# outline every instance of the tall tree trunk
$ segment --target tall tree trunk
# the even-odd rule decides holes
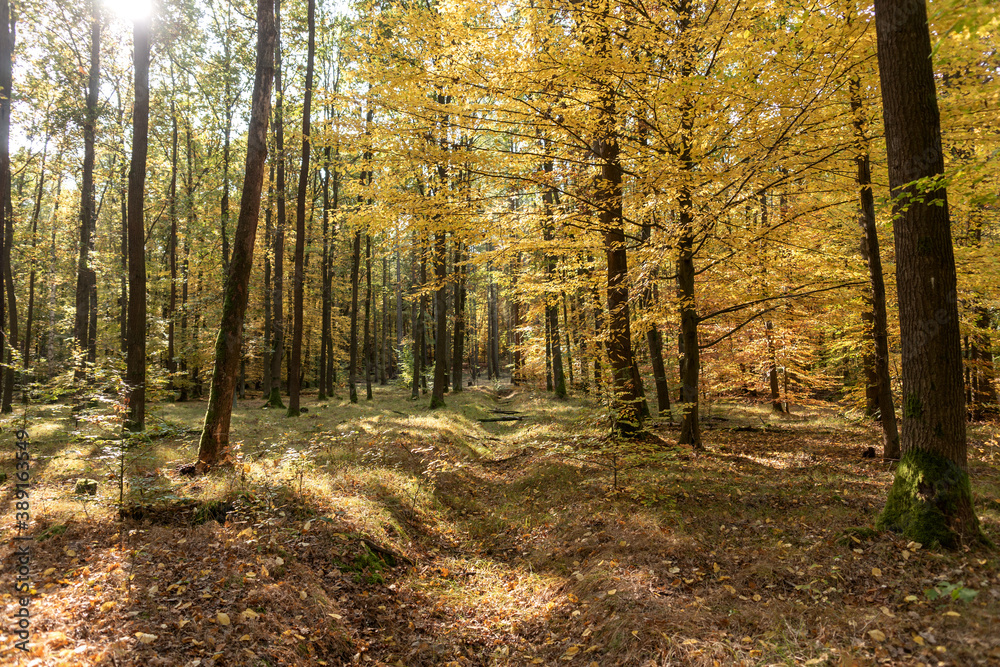
[[[150,54],[151,18],[136,20],[134,24],[134,70],[135,74],[134,95],[132,155],[129,175],[128,212],[129,285],[128,304],[128,324],[126,366],[126,380],[129,410],[126,426],[132,431],[143,431],[145,424],[146,328],[146,273],[145,262],[144,191],[148,145],[149,105],[149,87],[148,78]]]
[[[331,297],[328,287],[329,282],[330,262],[331,252],[329,230],[329,173],[331,168],[330,159],[331,149],[328,145],[324,151],[324,164],[322,182],[322,249],[321,272],[321,335],[320,348],[318,401],[326,400],[327,396],[326,390],[328,385],[327,374],[328,355],[332,354],[329,344],[330,337]]]
[[[382,259],[382,285],[381,289],[382,297],[382,318],[381,337],[379,347],[380,354],[379,371],[379,384],[383,386],[388,385],[388,380],[390,357],[388,345],[389,313],[388,315],[388,294],[387,287],[389,276],[388,261],[388,257],[384,255]]]
[[[288,416],[298,416],[300,412],[300,402],[304,308],[304,261],[306,234],[306,202],[308,186],[310,151],[310,121],[315,51],[315,0],[308,0],[307,9],[308,35],[307,58],[302,127],[302,155],[298,186],[296,213],[296,238],[294,254],[294,281],[293,334],[290,372],[288,381],[289,395]]]
[[[967,471],[967,445],[955,267],[946,191],[938,180],[944,169],[939,117],[931,55],[931,45],[925,4],[875,0],[875,17],[890,186],[894,200],[894,229],[902,350],[903,415],[901,444],[902,458],[878,526],[899,531],[920,543],[950,546],[983,540],[973,505]]]
[[[56,240],[59,220],[59,205],[61,193],[62,175],[60,171],[56,184],[50,231],[50,254],[48,272],[48,330],[46,340],[46,376],[50,378],[55,374],[56,340],[56,269],[58,257]],[[0,298],[0,324],[2,324],[3,314],[3,300]],[[0,63],[5,62],[0,54]],[[4,39],[0,33],[0,40]],[[6,0],[0,0],[1,4]]]
[[[200,442],[198,467],[202,472],[217,463],[228,445],[232,398],[237,368],[240,356],[240,341],[247,302],[255,239],[259,217],[262,185],[267,154],[267,129],[270,112],[271,87],[274,76],[275,22],[273,0],[257,0],[258,35],[256,53],[256,74],[253,88],[251,114],[247,136],[246,167],[232,258],[227,276],[223,305],[222,319],[216,344],[216,357],[205,423]]]
[[[412,243],[411,262],[411,294],[415,295],[411,303],[411,328],[413,340],[412,345],[412,383],[411,400],[417,400],[419,396],[419,387],[420,377],[423,371],[420,352],[422,343],[423,315],[422,298],[417,294],[418,286],[417,273],[418,239],[417,232],[414,230]]]
[[[851,81],[851,104],[854,115],[854,127],[857,144],[855,159],[861,211],[859,222],[862,229],[862,251],[869,268],[871,292],[872,316],[871,329],[874,346],[875,389],[883,435],[883,459],[898,459],[901,453],[889,371],[888,329],[886,306],[886,295],[877,233],[869,158],[869,140],[866,133],[860,90],[860,81],[854,77]]]
[[[360,253],[362,232],[360,228],[355,231],[351,264],[351,305],[350,356],[349,377],[348,381],[350,402],[357,403],[358,399],[356,378],[358,367],[358,308],[360,285]]]
[[[14,48],[14,36],[10,28],[11,18],[9,0],[0,0],[0,232],[5,231],[12,210],[11,199],[11,172],[9,140],[12,91],[12,63]],[[7,337],[7,304],[3,294],[4,290],[0,290],[0,360],[4,359],[4,354],[11,343]],[[9,249],[4,233],[0,233],[0,279],[9,272]],[[94,9],[95,15],[97,10],[95,5]]]
[[[274,118],[276,189],[276,210],[277,214],[274,232],[272,306],[271,377],[272,387],[266,404],[273,408],[285,408],[281,398],[281,371],[284,352],[284,335],[285,327],[283,301],[284,234],[286,226],[286,187],[283,118],[283,99],[280,0],[274,0],[274,26],[275,34],[274,57]]]
[[[262,353],[262,394],[266,399],[271,395],[272,382],[271,345],[273,324],[272,311],[272,265],[271,250],[273,242],[273,215],[275,164],[272,158],[269,165],[268,191],[265,212],[265,250],[263,254],[264,267],[263,294],[263,339],[264,343]]]
[[[39,173],[36,195],[31,217],[31,254],[25,332],[22,350],[22,367],[26,369],[30,364],[33,330],[34,309],[37,268],[38,224],[40,218],[41,206],[44,190],[47,150],[50,137],[46,136],[40,160]]]
[[[465,335],[466,284],[465,245],[461,241],[455,240],[455,248],[453,270],[458,277],[455,283],[454,302],[455,313],[451,360],[452,364],[452,383],[453,391],[460,392],[464,391],[463,383],[463,374]]]
[[[120,177],[120,220],[121,224],[120,243],[120,293],[119,300],[120,350],[123,354],[127,354],[128,290],[128,164],[123,160]]]
[[[371,365],[372,339],[371,331],[372,312],[372,305],[371,256],[371,236],[365,233],[365,269],[366,273],[365,310],[364,339],[363,345],[365,358],[364,368],[366,385],[366,400],[373,400],[371,381],[372,371]]]
[[[175,105],[171,100],[171,177],[169,187],[169,204],[170,236],[168,240],[170,283],[167,319],[168,336],[167,347],[167,370],[173,375],[176,371],[175,325],[177,306],[177,279],[178,275],[177,258],[178,231],[176,198],[178,151],[178,130]],[[174,377],[170,381],[173,387],[176,383]]]
[[[435,314],[435,361],[434,382],[430,407],[434,409],[445,406],[444,395],[448,382],[447,351],[447,238],[445,232],[441,231],[435,234],[434,263],[436,283],[434,310]]]
[[[11,413],[13,409],[12,403],[14,386],[16,381],[16,372],[15,353],[18,347],[18,318],[16,296],[11,263],[11,248],[13,244],[13,220],[12,209],[8,208],[5,215],[4,243],[1,250],[2,254],[3,280],[6,292],[8,321],[7,334],[6,365],[4,375],[1,412],[5,414]],[[1,24],[0,30],[7,31],[7,24]],[[5,192],[10,193],[9,184],[3,186]],[[10,203],[9,196],[4,203]],[[9,168],[6,173],[10,174]]]
[[[96,274],[90,263],[90,254],[93,250],[96,219],[94,188],[95,145],[100,83],[100,41],[101,33],[100,12],[98,0],[91,0],[92,11],[89,78],[83,127],[84,147],[84,160],[80,191],[81,195],[79,253],[76,292],[76,307],[74,325],[74,337],[80,352],[89,352],[90,310],[91,291],[96,287]]]

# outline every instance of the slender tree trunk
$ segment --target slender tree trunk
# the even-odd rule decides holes
[[[14,33],[10,30],[11,18],[10,8],[8,0],[0,0],[0,279],[9,274],[9,246],[3,232],[9,222],[8,218],[12,213],[11,194],[11,170],[9,141],[12,91],[12,64],[14,49]],[[4,359],[8,346],[12,346],[12,342],[7,339],[7,307],[4,290],[0,290],[0,360]],[[97,9],[95,5],[94,10],[96,16]]]
[[[56,307],[56,267],[58,258],[56,241],[59,218],[59,205],[61,193],[62,177],[61,171],[57,179],[51,222],[50,239],[50,255],[48,273],[48,331],[46,341],[46,355],[47,377],[52,378],[55,372],[56,342],[56,323],[55,319]],[[0,298],[0,323],[2,323],[3,313],[3,300]],[[0,130],[0,141],[2,141],[2,130]],[[4,62],[2,56],[0,54],[0,62]],[[4,39],[0,33],[0,40]],[[6,0],[0,0],[1,4]]]
[[[294,254],[294,282],[293,333],[291,363],[288,382],[289,394],[288,416],[298,416],[300,412],[300,403],[304,309],[304,262],[306,235],[306,201],[308,189],[310,150],[310,124],[315,48],[315,0],[308,0],[307,7],[308,37],[306,75],[304,96],[302,130],[303,136],[301,166],[298,185],[296,213],[296,238]]]
[[[8,208],[4,217],[5,221],[4,242],[2,247],[3,261],[3,279],[6,292],[8,325],[7,332],[6,366],[4,376],[1,412],[5,414],[11,413],[13,409],[12,401],[17,372],[15,360],[15,353],[18,347],[18,317],[16,296],[11,263],[11,248],[13,244],[13,219],[12,210]],[[9,180],[7,185],[2,186],[6,193],[10,193]],[[7,24],[1,24],[0,31],[7,31]],[[5,172],[8,177],[10,173],[9,169]],[[9,196],[4,203],[10,202]]]
[[[247,302],[255,239],[260,209],[261,194],[267,151],[267,129],[270,112],[271,85],[274,78],[275,22],[273,0],[258,0],[257,9],[258,36],[256,54],[256,72],[251,103],[251,115],[248,129],[246,167],[232,258],[226,282],[221,323],[216,345],[216,358],[204,428],[201,436],[198,468],[203,471],[218,463],[228,444],[235,376],[240,356],[240,340]]]
[[[84,145],[84,162],[80,189],[81,197],[79,251],[74,329],[74,337],[80,352],[89,353],[90,311],[91,292],[96,286],[96,274],[90,263],[90,255],[93,249],[96,220],[94,184],[95,146],[100,84],[100,47],[101,27],[98,0],[91,0],[92,7],[89,81],[83,127]]]
[[[360,264],[361,230],[357,229],[354,234],[351,268],[351,320],[350,343],[349,392],[350,402],[357,403],[358,399],[356,379],[358,367],[358,308],[360,285]]]
[[[919,186],[944,174],[939,114],[936,97],[930,37],[925,4],[875,0],[875,17],[890,186],[894,200],[894,230],[902,351],[903,415],[901,444],[902,456],[886,505],[876,525],[898,531],[922,543],[950,546],[983,540],[973,506],[967,471],[966,421],[954,259],[946,192],[943,185]]]
[[[276,221],[274,229],[272,307],[272,319],[273,339],[271,343],[271,390],[266,404],[273,408],[284,408],[281,398],[281,372],[284,349],[284,337],[285,325],[283,312],[284,244],[284,234],[286,226],[286,187],[283,120],[283,99],[280,0],[274,0],[274,25],[275,35],[274,58],[274,119],[276,186]]]
[[[447,241],[446,232],[436,232],[435,239],[434,266],[437,285],[434,308],[435,316],[435,361],[434,382],[430,407],[434,409],[445,406],[444,396],[448,380],[447,343]]]
[[[176,197],[178,152],[178,130],[175,105],[171,100],[171,177],[169,187],[169,205],[170,235],[168,242],[170,281],[167,322],[168,333],[167,350],[167,370],[172,374],[176,373],[175,323],[177,307],[177,279],[178,275],[177,258],[178,231]],[[171,377],[171,386],[175,386],[175,379]]]
[[[149,88],[148,77],[150,53],[151,19],[137,19],[134,24],[134,70],[135,74],[134,95],[132,156],[129,175],[128,210],[129,287],[128,302],[128,327],[126,365],[126,380],[129,410],[126,426],[132,431],[144,431],[145,422],[146,334],[146,273],[145,262],[144,191],[148,145],[149,103]]]
[[[855,158],[861,210],[860,223],[862,230],[862,251],[869,268],[872,312],[871,330],[874,346],[875,391],[883,434],[883,459],[898,459],[901,453],[889,371],[888,328],[886,306],[886,296],[876,224],[869,159],[868,140],[865,127],[860,92],[860,81],[856,78],[851,81],[851,102],[854,115],[854,128],[858,146]]]
[[[120,177],[120,220],[121,224],[120,243],[120,294],[119,298],[120,350],[123,354],[127,354],[128,341],[127,337],[128,317],[128,179],[127,164],[123,159],[122,170]]]
[[[39,174],[36,196],[31,217],[31,254],[29,278],[28,295],[24,341],[22,349],[22,367],[26,369],[30,363],[32,343],[36,277],[37,269],[38,223],[40,218],[41,206],[44,190],[47,150],[50,137],[46,136],[40,161]]]
[[[411,302],[411,329],[413,338],[412,349],[412,384],[411,399],[416,401],[419,397],[419,387],[420,377],[423,371],[421,363],[421,347],[422,343],[423,313],[422,298],[416,294],[418,287],[417,273],[418,239],[417,233],[414,231],[412,243],[411,266],[411,293],[415,296]]]
[[[463,373],[465,337],[466,278],[465,251],[465,244],[456,240],[453,267],[457,277],[455,284],[454,299],[455,314],[451,361],[452,383],[453,391],[460,392],[464,391],[463,382]]]
[[[379,374],[379,384],[383,386],[388,385],[388,380],[390,357],[388,345],[389,313],[388,315],[388,293],[387,288],[389,276],[388,261],[388,257],[383,255],[382,262],[382,285],[381,289],[382,297],[382,317],[381,338],[379,346],[380,353]]]
[[[272,369],[271,358],[273,352],[270,345],[272,338],[273,321],[272,314],[272,267],[271,250],[273,243],[273,215],[275,164],[272,157],[269,166],[267,205],[265,209],[265,248],[263,259],[264,263],[263,304],[264,316],[262,362],[262,394],[266,399],[271,395],[272,381]]]
[[[371,236],[365,233],[365,268],[366,274],[364,341],[363,345],[365,361],[364,367],[366,386],[366,400],[373,400],[371,379],[372,373],[371,363],[372,339],[371,331],[373,296],[372,291],[371,268]]]

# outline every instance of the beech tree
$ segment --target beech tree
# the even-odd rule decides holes
[[[274,0],[258,0],[256,13],[257,31],[256,64],[248,138],[245,174],[231,260],[225,287],[222,319],[216,344],[216,357],[204,426],[199,444],[198,467],[203,472],[218,463],[228,444],[236,373],[239,363],[242,330],[249,291],[249,285],[267,154],[267,134],[271,102],[271,88],[274,77],[275,21]]]
[[[143,431],[145,427],[147,290],[146,276],[144,211],[149,122],[149,69],[152,16],[135,18],[133,30],[134,92],[132,154],[128,183],[128,325],[125,381],[127,386],[129,412],[126,426],[132,431]]]
[[[919,543],[952,546],[981,540],[967,470],[966,416],[963,386],[956,274],[946,189],[942,181],[944,160],[926,9],[923,0],[905,3],[875,0],[875,13],[890,186],[892,190],[902,351],[903,412],[901,446],[902,456],[889,497],[876,525],[898,531]]]

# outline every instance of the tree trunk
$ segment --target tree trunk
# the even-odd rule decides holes
[[[855,158],[861,210],[860,223],[862,230],[862,251],[869,268],[872,314],[871,329],[874,347],[875,392],[883,435],[883,459],[898,459],[901,452],[890,379],[886,303],[886,297],[877,232],[869,159],[869,141],[866,134],[860,92],[860,81],[855,77],[851,82],[851,104],[854,115],[854,129],[858,146]]]
[[[148,145],[149,103],[149,91],[148,76],[150,53],[151,19],[139,19],[134,22],[134,72],[135,70],[132,155],[129,175],[128,208],[129,290],[128,299],[128,326],[126,364],[126,381],[129,410],[126,426],[132,431],[143,431],[145,423],[146,317],[146,273],[145,262],[144,191]]]
[[[280,0],[274,0],[274,29],[275,33],[274,54],[274,122],[275,152],[274,159],[276,174],[276,220],[274,228],[272,306],[271,376],[271,388],[267,403],[270,408],[285,408],[281,398],[281,371],[284,352],[284,335],[285,325],[283,312],[284,244],[284,235],[286,224],[286,186],[283,121],[283,101]]]
[[[411,294],[415,295],[411,303],[411,327],[413,340],[412,347],[412,384],[411,399],[416,401],[419,397],[419,382],[420,376],[423,371],[421,363],[421,354],[420,354],[423,324],[423,313],[422,302],[418,307],[418,299],[422,299],[416,293],[418,288],[417,273],[417,263],[418,247],[417,234],[414,230],[412,245],[411,262]]]
[[[300,412],[300,403],[304,309],[304,262],[306,235],[306,202],[308,186],[310,151],[310,121],[315,49],[315,0],[308,0],[307,7],[308,39],[302,129],[302,157],[298,184],[296,214],[296,238],[294,254],[294,280],[293,333],[291,363],[288,382],[289,394],[288,416],[298,416]]]
[[[50,137],[46,136],[40,161],[38,182],[36,196],[31,218],[31,254],[25,332],[22,350],[22,367],[26,369],[30,362],[33,332],[35,292],[37,269],[38,223],[40,218],[41,206],[44,190],[47,150]]]
[[[371,334],[372,310],[372,301],[371,258],[371,236],[365,233],[365,269],[366,273],[364,337],[363,346],[365,362],[364,367],[366,386],[366,400],[373,400],[371,379],[372,373],[371,362],[372,342],[373,338]]]
[[[201,436],[198,467],[203,472],[218,462],[228,446],[232,397],[240,350],[240,340],[247,303],[255,239],[260,210],[261,192],[267,153],[267,129],[270,112],[271,85],[274,78],[275,20],[272,0],[258,0],[257,9],[258,38],[256,52],[256,74],[253,88],[251,114],[248,130],[246,165],[232,259],[226,281],[222,317],[216,345],[216,358],[204,428]]]
[[[350,403],[358,403],[358,398],[356,380],[356,376],[358,368],[358,308],[360,284],[360,262],[361,230],[357,229],[354,236],[351,266],[351,321],[350,340],[349,393]]]
[[[18,346],[18,319],[15,289],[11,263],[11,248],[13,244],[13,220],[12,209],[7,209],[5,216],[4,242],[1,250],[2,254],[3,280],[6,293],[8,324],[7,330],[6,363],[0,412],[7,414],[11,413],[13,409],[12,405],[14,385],[16,381],[16,369],[15,356]],[[2,186],[4,193],[9,194],[3,205],[10,201],[9,196],[10,190],[9,179],[10,171],[8,167],[5,174],[8,179],[7,183]],[[7,23],[0,24],[0,31],[7,31]]]
[[[463,382],[463,373],[465,337],[465,313],[467,292],[466,283],[465,246],[462,242],[455,240],[454,266],[453,270],[458,277],[455,284],[454,301],[455,314],[451,361],[452,383],[453,391],[460,392],[464,391]]]
[[[175,325],[177,306],[177,254],[178,232],[176,198],[178,151],[178,131],[175,104],[171,100],[171,175],[169,187],[169,204],[170,236],[168,240],[168,246],[170,281],[167,320],[168,335],[167,348],[167,362],[166,367],[169,373],[174,374],[176,370]],[[175,386],[175,379],[171,377],[170,382],[171,386]]]
[[[927,546],[939,543],[947,547],[983,540],[973,506],[967,470],[967,445],[955,267],[946,192],[937,180],[944,170],[939,118],[931,56],[931,45],[925,4],[875,0],[875,16],[890,185],[894,201],[894,230],[902,351],[903,415],[901,447],[902,455],[887,502],[876,526],[902,532],[906,536]]]
[[[445,232],[437,232],[435,236],[434,269],[437,286],[435,293],[435,359],[434,382],[430,407],[434,409],[445,406],[444,395],[448,382],[447,351],[447,238]]]
[[[9,140],[12,91],[12,63],[14,48],[14,36],[10,30],[10,8],[8,0],[0,0],[0,232],[6,229],[8,218],[12,214],[11,195],[11,172]],[[6,332],[7,316],[4,290],[0,289],[0,361],[4,360],[4,354],[10,344]],[[4,233],[0,233],[0,279],[9,272],[9,249]],[[97,10],[95,3],[94,9],[95,17]]]
[[[262,395],[266,398],[270,396],[272,384],[271,365],[272,351],[270,345],[273,327],[272,316],[272,265],[270,248],[273,242],[273,215],[275,164],[272,158],[269,165],[269,187],[267,197],[267,206],[265,210],[265,241],[263,281],[263,331],[262,370]]]
[[[83,127],[84,147],[84,163],[80,189],[81,197],[79,251],[74,328],[74,336],[79,350],[84,353],[89,352],[90,310],[91,291],[96,288],[96,273],[90,265],[90,254],[93,250],[96,219],[94,188],[95,145],[100,83],[100,45],[101,29],[99,4],[96,0],[92,0],[90,69]]]

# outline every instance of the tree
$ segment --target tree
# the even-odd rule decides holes
[[[284,92],[282,82],[282,65],[280,0],[274,0],[274,22],[275,36],[274,59],[274,84],[275,102],[274,111],[275,157],[277,181],[275,186],[276,190],[276,222],[273,234],[273,283],[271,301],[273,319],[271,325],[273,339],[268,343],[271,347],[271,390],[266,404],[273,408],[284,408],[280,395],[281,375],[281,362],[283,357],[285,323],[283,313],[284,245],[284,234],[286,223],[286,188],[284,152],[283,105]]]
[[[94,363],[96,356],[96,341],[90,341],[89,336],[91,325],[91,292],[97,289],[96,273],[90,263],[90,255],[93,251],[96,217],[94,191],[94,174],[96,129],[99,109],[101,20],[98,0],[91,0],[90,59],[88,89],[83,121],[84,157],[81,187],[79,254],[77,277],[74,335],[79,350],[86,353],[87,362]]]
[[[296,240],[294,254],[294,278],[293,333],[291,361],[288,383],[289,389],[289,397],[288,416],[298,416],[300,412],[301,368],[303,329],[304,287],[304,262],[306,230],[305,225],[306,202],[308,186],[310,148],[310,120],[315,50],[315,0],[308,0],[308,48],[303,110],[302,133],[302,155],[298,186],[296,212]]]
[[[217,463],[228,444],[233,395],[240,354],[242,329],[247,305],[255,239],[260,210],[260,200],[267,154],[267,136],[272,82],[274,78],[275,17],[273,0],[257,0],[257,41],[255,74],[247,139],[246,167],[232,255],[225,287],[222,318],[216,344],[216,357],[204,427],[200,440],[198,468],[203,472]]]
[[[944,161],[925,2],[898,3],[891,0],[875,0],[878,55],[890,181],[893,203],[897,285],[902,348],[903,413],[901,447],[902,455],[889,496],[876,525],[895,530],[920,543],[950,546],[982,539],[973,505],[967,468],[966,429],[955,266],[946,190],[942,180]]]
[[[12,223],[9,219],[12,210],[11,201],[11,167],[9,143],[12,90],[12,64],[14,45],[14,36],[10,29],[11,19],[9,0],[0,0],[0,280],[10,273],[10,250],[5,230]],[[8,347],[12,347],[12,341],[8,340],[6,318],[7,314],[6,301],[3,294],[4,290],[0,289],[0,361]]]
[[[135,18],[133,33],[134,67],[135,71],[132,152],[128,189],[128,267],[129,279],[127,320],[128,324],[125,381],[128,388],[129,413],[127,423],[129,430],[141,432],[145,426],[146,334],[146,282],[144,205],[149,123],[149,72],[151,29],[151,16]]]

